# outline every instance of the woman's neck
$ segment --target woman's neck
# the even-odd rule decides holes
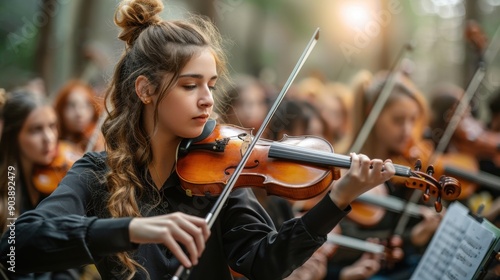
[[[160,137],[159,135],[155,135],[152,139],[151,144],[153,157],[151,162],[149,166],[149,170],[155,184],[158,189],[160,189],[164,183],[175,169],[177,147],[181,140],[180,138],[169,139],[165,137]]]

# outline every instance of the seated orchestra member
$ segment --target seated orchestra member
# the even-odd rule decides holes
[[[0,140],[0,165],[2,169],[0,192],[0,228],[8,236],[14,221],[20,214],[34,209],[43,199],[50,194],[44,191],[48,188],[53,189],[57,188],[59,172],[64,172],[52,166],[57,157],[60,157],[60,146],[58,142],[57,117],[53,108],[43,96],[21,89],[7,94],[3,108],[3,114],[4,126]],[[79,279],[80,270],[67,268],[43,272],[39,271],[35,273],[23,273],[9,276],[9,279]],[[71,160],[76,160],[78,154],[74,151],[64,151],[71,154]],[[53,180],[41,180],[42,176],[54,176]],[[5,263],[1,264],[6,268],[8,267]],[[10,211],[8,206],[13,206]]]
[[[59,122],[59,138],[74,144],[82,154],[87,151],[103,151],[104,145],[102,135],[98,126],[98,122],[101,112],[101,106],[96,98],[96,94],[91,86],[79,80],[71,80],[62,87],[56,95],[54,106],[58,116]]]
[[[359,152],[375,158],[379,157],[390,158],[395,162],[413,168],[415,159],[422,159],[425,166],[427,150],[421,150],[420,144],[422,132],[426,125],[428,110],[425,98],[408,77],[402,73],[396,73],[394,86],[388,99],[370,131]],[[412,218],[403,232],[396,233],[395,230],[401,214],[388,211],[378,220],[368,225],[364,221],[346,218],[340,224],[343,234],[363,239],[368,238],[377,238],[381,240],[391,240],[385,243],[390,247],[396,246],[403,248],[402,260],[396,259],[397,264],[383,263],[380,269],[371,279],[408,279],[415,268],[419,258],[438,226],[442,216],[433,213],[422,212],[422,220]],[[387,73],[383,72],[374,75],[366,71],[361,71],[355,78],[353,82],[353,90],[355,94],[352,111],[352,121],[353,127],[350,139],[353,144],[373,106],[381,92],[387,79]],[[371,190],[374,195],[387,196],[395,196],[406,200],[410,199],[411,189],[406,188],[395,178]],[[351,264],[361,255],[358,251],[339,249],[338,253],[334,255],[332,262],[333,266],[330,272],[332,279],[340,279],[339,270],[344,266]],[[357,206],[353,206],[353,215]]]

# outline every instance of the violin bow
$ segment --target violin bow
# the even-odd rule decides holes
[[[211,228],[230,195],[231,192],[234,187],[237,180],[248,160],[251,153],[277,109],[300,70],[319,39],[319,28],[317,28],[298,61],[296,65],[275,101],[259,129],[252,140],[248,136],[242,145],[242,159],[236,167],[234,172],[230,177],[220,196],[219,196],[211,210],[206,216],[205,220],[208,226]],[[173,280],[187,279],[190,274],[190,270],[181,265],[176,272],[172,279]]]
[[[494,49],[494,45],[490,43],[484,52],[480,53],[480,59],[476,70],[471,80],[468,85],[464,94],[461,98],[457,107],[456,107],[444,132],[438,143],[434,152],[429,160],[428,165],[433,164],[439,155],[443,153],[451,140],[453,134],[457,128],[462,117],[466,111],[474,95],[482,82],[482,81],[486,74],[486,62],[491,61],[498,52],[499,48]],[[395,230],[396,234],[401,234],[408,223],[409,217],[406,213],[402,213]],[[420,197],[419,193],[414,191],[408,201],[415,203]],[[498,40],[500,35],[500,29],[498,27],[491,42],[494,42]],[[468,25],[468,32],[475,32],[469,30],[473,28],[479,28],[475,22],[471,21]],[[471,38],[478,51],[482,51],[485,48]]]

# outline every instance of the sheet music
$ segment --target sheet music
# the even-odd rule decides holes
[[[446,214],[424,255],[411,278],[413,280],[430,280],[434,279],[439,280],[443,279],[450,280],[467,280],[472,279],[478,270],[489,249],[497,237],[494,232],[491,231],[468,214],[468,209],[460,203],[453,203],[448,209]]]

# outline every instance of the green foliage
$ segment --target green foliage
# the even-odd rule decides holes
[[[33,21],[33,16],[40,6],[40,1],[29,0],[31,1],[0,1],[0,87],[9,89],[20,85],[24,83],[28,80],[36,76],[35,69],[36,53],[36,49],[39,36],[38,32],[39,28]]]

